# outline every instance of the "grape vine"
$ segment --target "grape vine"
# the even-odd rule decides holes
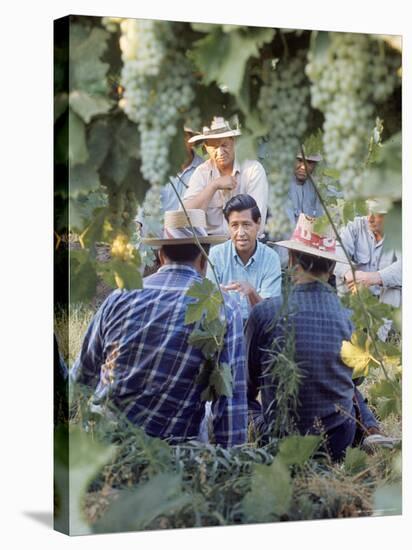
[[[311,81],[311,98],[313,107],[320,109],[324,115],[324,147],[327,163],[340,171],[340,179],[346,198],[353,199],[360,186],[367,150],[368,137],[374,125],[375,114],[375,106],[388,98],[397,84],[396,65],[396,58],[388,53],[382,43],[368,35],[344,33],[329,33],[329,43],[326,55],[317,55],[313,49],[308,54],[309,63],[306,67],[306,72]]]
[[[269,126],[268,142],[263,145],[266,150],[263,160],[270,184],[269,207],[272,216],[267,223],[267,228],[271,236],[281,235],[290,230],[289,221],[284,210],[284,205],[293,171],[294,161],[301,140],[307,128],[307,118],[309,111],[309,84],[304,70],[306,61],[304,52],[300,51],[293,59],[285,58],[275,64],[276,60],[268,67],[260,93],[258,104],[262,118]]]

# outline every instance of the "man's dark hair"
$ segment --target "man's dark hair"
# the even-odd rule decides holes
[[[200,248],[195,244],[185,244],[183,245],[164,245],[161,247],[165,256],[173,262],[191,262],[195,261],[197,257],[201,254]],[[210,244],[201,244],[206,253],[208,254],[210,249]]]
[[[315,276],[319,276],[325,274],[331,274],[335,267],[336,261],[325,258],[315,256],[293,250],[289,250],[294,259],[296,263],[302,267],[304,271],[309,273]]]
[[[231,198],[226,204],[223,210],[224,217],[228,223],[230,215],[233,211],[240,212],[246,210],[251,210],[251,215],[254,222],[257,223],[261,217],[260,211],[254,198],[247,194],[238,194]]]

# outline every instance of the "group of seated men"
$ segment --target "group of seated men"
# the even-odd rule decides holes
[[[277,251],[258,240],[264,230],[267,210],[268,184],[263,166],[257,161],[236,162],[234,138],[241,133],[216,116],[209,127],[198,133],[187,131],[188,142],[203,144],[209,156],[206,162],[197,161],[194,152],[178,178],[186,213],[174,203],[172,207],[166,190],[162,198],[167,207],[162,236],[143,238],[144,243],[158,250],[159,270],[144,279],[143,289],[112,292],[95,315],[86,333],[79,356],[71,370],[71,379],[93,389],[95,404],[110,402],[149,435],[177,443],[200,438],[207,408],[201,398],[204,386],[196,381],[205,360],[200,349],[189,344],[189,338],[197,323],[185,324],[186,309],[192,300],[186,293],[192,285],[207,277],[221,286],[225,303],[226,329],[219,362],[229,366],[232,376],[232,396],[220,395],[211,403],[210,412],[214,443],[227,447],[246,443],[249,421],[253,421],[261,433],[267,433],[276,417],[276,381],[269,367],[282,351],[290,334],[294,339],[294,360],[299,369],[299,386],[295,414],[295,429],[302,434],[322,433],[326,450],[334,460],[340,460],[348,447],[360,440],[391,443],[380,431],[378,423],[352,379],[352,369],[344,364],[340,354],[343,341],[350,340],[354,329],[349,311],[343,308],[335,290],[328,283],[334,271],[349,288],[355,282],[345,254],[338,250],[334,237],[314,233],[314,219],[323,212],[306,170],[312,172],[320,157],[298,158],[287,207],[296,218],[296,226],[290,238],[275,244],[287,251],[292,287],[285,298],[282,294],[282,269]],[[384,296],[389,287],[400,293],[401,285],[400,257],[382,254],[384,213],[375,204],[367,217],[354,219],[355,226],[344,229],[352,240],[347,250],[355,264],[355,279]],[[214,266],[213,271],[198,243]],[[183,178],[189,170],[190,179]]]

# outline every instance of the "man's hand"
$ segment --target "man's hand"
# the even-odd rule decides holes
[[[223,290],[228,291],[235,291],[240,293],[247,297],[251,305],[253,306],[262,300],[262,299],[256,291],[254,287],[245,281],[237,281],[224,285],[220,285]]]
[[[226,175],[227,176],[222,176],[217,178],[213,180],[213,184],[216,191],[219,190],[233,190],[236,188],[237,184],[235,177]]]
[[[367,272],[356,270],[355,275],[356,284],[362,285],[367,287],[375,285],[382,285],[382,280],[379,272]],[[356,287],[352,272],[348,271],[344,276],[346,284],[351,291]]]

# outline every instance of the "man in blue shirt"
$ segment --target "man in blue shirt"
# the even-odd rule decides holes
[[[196,381],[205,361],[201,350],[190,345],[188,339],[196,326],[184,323],[187,306],[194,299],[185,295],[193,283],[202,281],[206,270],[206,259],[200,252],[184,212],[166,212],[163,238],[144,239],[147,245],[159,247],[160,268],[158,272],[146,278],[142,289],[113,292],[102,305],[89,326],[78,358],[71,371],[71,379],[89,387],[94,391],[93,402],[104,405],[108,400],[133,423],[143,428],[147,434],[176,443],[197,438],[206,405],[200,398],[205,385]],[[229,365],[232,375],[232,397],[220,396],[213,402],[213,423],[215,442],[226,447],[244,443],[247,435],[247,413],[243,327],[238,306],[230,296],[225,296],[225,307],[227,326],[219,362]],[[205,213],[199,210],[189,211],[190,219],[200,242],[207,249],[212,244],[222,242],[226,237],[207,235]]]
[[[295,227],[301,213],[314,217],[321,217],[324,213],[322,206],[312,183],[308,178],[308,174],[301,153],[297,153],[294,171],[294,175],[291,181],[289,189],[286,207],[286,213],[291,223],[291,227]],[[318,162],[322,160],[322,156],[318,154],[306,155],[306,162],[309,174],[310,176],[314,171]]]
[[[251,411],[256,415],[257,396],[260,390],[264,425],[268,428],[275,423],[278,410],[282,405],[277,399],[276,392],[279,381],[273,370],[279,355],[284,351],[289,337],[294,338],[292,359],[298,368],[300,379],[295,402],[297,407],[292,416],[297,429],[301,434],[322,433],[325,437],[325,447],[335,461],[343,458],[347,447],[354,443],[356,432],[356,406],[360,423],[368,434],[378,434],[377,423],[354,384],[352,377],[352,369],[344,364],[341,357],[341,348],[344,340],[350,341],[353,328],[349,311],[343,308],[335,292],[327,283],[337,261],[343,261],[336,254],[336,242],[331,236],[319,236],[313,232],[314,219],[301,214],[296,228],[290,240],[278,242],[278,245],[289,249],[289,265],[292,269],[293,287],[285,304],[280,296],[264,300],[253,309],[246,326],[247,354],[249,379],[248,396]],[[390,443],[382,435],[381,442]]]
[[[223,212],[229,228],[230,238],[226,243],[213,247],[210,252],[209,257],[214,266],[218,282],[224,290],[231,292],[240,302],[243,320],[246,321],[252,307],[265,298],[281,295],[281,270],[280,261],[277,253],[266,245],[257,240],[261,219],[260,211],[254,198],[246,194],[240,194],[231,198],[226,204]],[[213,271],[209,265],[206,277],[215,282]]]

